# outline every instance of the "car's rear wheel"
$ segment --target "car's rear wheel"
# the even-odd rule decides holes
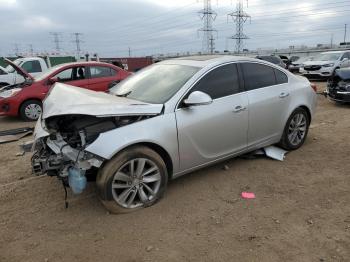
[[[166,166],[162,158],[156,152],[145,146],[135,146],[121,152],[108,162],[100,171],[97,176],[96,182],[99,196],[105,207],[112,213],[124,213],[132,211],[152,205],[160,199],[163,195],[167,186],[168,176]]]
[[[42,105],[41,101],[35,100],[27,100],[29,101],[25,101],[21,106],[19,111],[21,118],[27,121],[34,121],[38,119],[42,112]]]
[[[284,129],[284,131],[279,145],[283,148],[287,150],[293,150],[297,149],[302,146],[307,136],[309,128],[310,121],[309,116],[307,112],[304,108],[297,108],[291,115],[288,120]]]

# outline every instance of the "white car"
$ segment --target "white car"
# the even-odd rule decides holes
[[[333,51],[329,52],[324,52],[319,54],[314,57],[312,61],[307,61],[302,64],[299,71],[303,76],[311,78],[327,78],[333,75],[334,71],[339,68],[350,67],[350,51]]]
[[[6,86],[10,84],[14,84],[16,82],[15,79],[16,78],[14,74],[13,73],[9,73],[6,69],[0,66],[0,88],[4,86]],[[24,78],[22,78],[22,81],[24,81]],[[20,75],[19,77],[21,77]]]

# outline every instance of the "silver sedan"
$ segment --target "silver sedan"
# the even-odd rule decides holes
[[[57,83],[44,102],[44,109],[35,131],[35,150],[32,160],[33,169],[36,174],[46,173],[51,176],[57,176],[76,193],[83,192],[88,177],[96,180],[98,194],[104,205],[112,212],[127,212],[152,205],[163,196],[169,179],[173,179],[197,169],[267,146],[277,144],[286,150],[294,150],[302,146],[307,136],[309,126],[315,111],[316,95],[314,88],[307,79],[292,74],[282,68],[264,61],[242,57],[222,56],[199,56],[164,61],[145,68],[112,88],[109,94],[95,92]]]

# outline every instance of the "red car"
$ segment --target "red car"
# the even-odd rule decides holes
[[[22,75],[25,79],[23,83],[7,86],[0,89],[0,116],[4,115],[13,116],[20,116],[25,120],[32,121],[38,119],[42,111],[42,101],[54,83],[59,82],[63,82],[67,84],[96,91],[106,92],[109,88],[130,75],[130,73],[118,67],[111,64],[98,62],[79,62],[63,64],[53,67],[44,73],[34,78],[21,68],[20,68],[10,61],[6,60],[10,65],[16,69],[17,73]]]

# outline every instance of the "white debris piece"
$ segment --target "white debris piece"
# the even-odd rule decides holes
[[[278,147],[274,146],[268,146],[270,147],[265,147],[264,149],[266,156],[271,157],[269,158],[275,159],[281,161],[283,161],[285,157],[285,154],[289,151],[286,151]]]

